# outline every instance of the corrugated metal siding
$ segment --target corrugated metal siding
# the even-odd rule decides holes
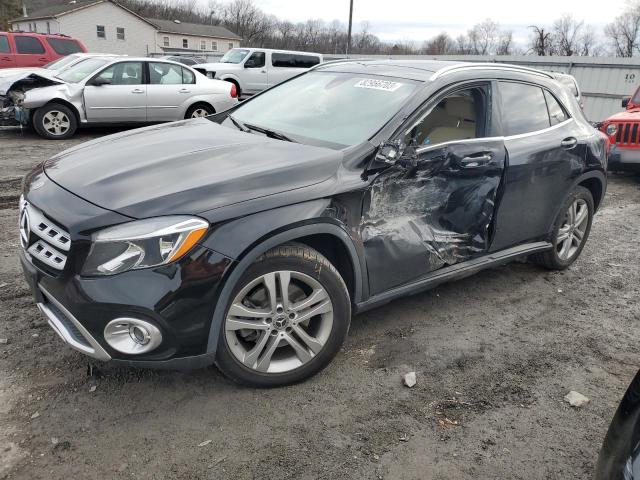
[[[523,56],[444,56],[415,55],[405,56],[401,55],[381,56],[354,55],[350,58],[380,58],[453,60],[473,62],[487,62],[508,63],[558,72],[569,73],[575,77],[582,91],[585,114],[590,121],[601,121],[613,114],[622,110],[621,101],[624,96],[631,96],[640,83],[640,58],[594,57],[545,57]],[[344,57],[337,56],[333,57],[325,56],[325,60]]]

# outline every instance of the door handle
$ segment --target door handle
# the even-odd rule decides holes
[[[261,73],[267,73],[267,71],[265,70],[261,70]]]
[[[180,88],[179,93],[190,93],[190,90],[185,88],[181,89]]]
[[[489,163],[492,159],[492,155],[488,153],[478,155],[474,155],[463,157],[460,163],[462,168],[477,168],[485,165]]]
[[[561,147],[568,150],[572,149],[576,146],[578,142],[576,138],[574,137],[570,137],[563,139],[561,142]]]
[[[143,89],[137,89],[137,88],[132,90],[132,93],[139,94],[145,93]]]

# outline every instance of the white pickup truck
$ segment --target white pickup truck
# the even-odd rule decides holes
[[[322,62],[323,58],[322,54],[294,51],[275,50],[259,48],[235,48],[228,51],[218,63],[205,63],[194,65],[192,68],[210,77],[235,83],[238,95],[251,95],[259,92],[299,74]]]

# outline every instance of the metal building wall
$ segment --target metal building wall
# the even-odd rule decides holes
[[[472,62],[489,62],[508,63],[546,70],[569,73],[575,77],[581,89],[584,101],[584,108],[587,118],[592,121],[601,121],[614,113],[622,110],[621,103],[622,97],[632,95],[640,83],[640,58],[594,57],[547,57],[525,56],[454,56],[404,55],[351,55],[350,58],[376,58],[452,60]],[[326,55],[325,60],[341,58],[340,56],[331,57]]]

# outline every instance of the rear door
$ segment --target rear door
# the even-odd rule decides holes
[[[0,37],[0,68],[10,68],[16,66],[15,55],[13,54],[10,41],[7,35],[1,34]]]
[[[16,52],[15,59],[16,67],[39,67],[43,66],[51,60],[48,55],[45,47],[40,38],[34,36],[15,34],[13,37]]]
[[[136,61],[128,61],[113,64],[107,67],[88,81],[84,89],[84,100],[87,118],[91,122],[145,122],[147,117],[147,88],[144,70],[144,62]]]
[[[396,140],[406,147],[400,159],[391,167],[381,173],[372,183],[365,201],[361,233],[369,274],[371,294],[376,294],[416,280],[438,269],[480,256],[488,251],[492,237],[495,208],[505,166],[505,150],[502,138],[493,136],[491,121],[494,102],[491,82],[481,82],[468,86],[452,86],[450,90],[429,103],[409,120]]]
[[[182,107],[195,92],[195,76],[187,69],[175,64],[162,62],[148,62],[149,82],[147,89],[147,121],[170,121],[182,118]]]
[[[501,99],[502,124],[508,158],[508,167],[506,171],[504,193],[497,215],[496,234],[492,249],[497,250],[528,241],[543,239],[549,231],[562,203],[568,194],[573,181],[584,167],[587,134],[570,116],[568,111],[550,91],[540,85],[502,80],[499,84],[499,95]]]

